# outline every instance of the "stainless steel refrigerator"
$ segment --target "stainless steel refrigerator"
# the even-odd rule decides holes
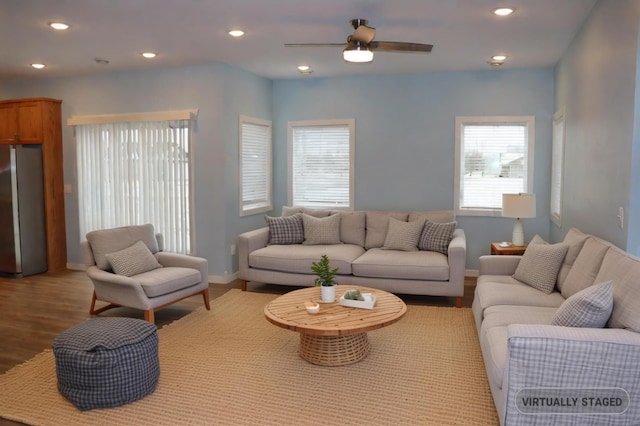
[[[0,274],[5,276],[20,277],[45,272],[47,268],[47,257],[43,179],[42,145],[8,145],[0,144]]]

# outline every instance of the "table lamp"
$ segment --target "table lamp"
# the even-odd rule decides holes
[[[518,193],[520,194],[503,194],[502,215],[504,217],[516,218],[516,222],[513,229],[512,240],[512,244],[515,246],[524,246],[524,233],[521,218],[532,218],[536,216],[536,209],[535,194]]]

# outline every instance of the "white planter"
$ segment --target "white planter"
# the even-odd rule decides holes
[[[337,286],[334,285],[330,286],[320,286],[321,290],[321,295],[322,301],[326,303],[330,303],[335,301],[335,295],[336,287]]]

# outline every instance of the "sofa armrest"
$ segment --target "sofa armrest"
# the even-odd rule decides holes
[[[552,392],[548,396],[553,396],[554,389],[576,389],[577,394],[588,388],[610,388],[623,389],[632,399],[625,413],[612,416],[595,415],[591,413],[579,418],[581,425],[602,424],[603,419],[609,424],[640,424],[640,404],[636,403],[640,392],[640,373],[637,366],[640,355],[640,333],[622,329],[603,329],[575,328],[546,325],[530,325],[514,324],[508,326],[508,343],[506,369],[503,379],[503,390],[506,394],[505,424],[518,424],[525,417],[537,417],[521,413],[516,403],[523,403],[528,391],[517,394],[524,389],[537,388],[554,388],[543,392]],[[562,418],[562,414],[550,415],[547,424],[554,424]],[[603,392],[603,398],[608,392]]]
[[[249,254],[254,251],[267,246],[269,238],[269,228],[265,227],[261,228],[243,233],[238,236],[238,253],[239,275],[240,279],[248,279],[249,263]]]
[[[449,277],[449,281],[451,286],[460,290],[459,292],[461,296],[464,294],[464,281],[466,261],[466,236],[463,229],[458,228],[454,232],[453,237],[448,247]]]
[[[484,255],[479,257],[479,275],[513,275],[522,257],[523,256],[511,255]]]

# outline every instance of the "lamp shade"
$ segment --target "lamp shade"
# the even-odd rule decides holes
[[[536,205],[535,194],[518,193],[520,194],[503,194],[502,212],[502,216],[514,218],[532,218],[536,216]]]

